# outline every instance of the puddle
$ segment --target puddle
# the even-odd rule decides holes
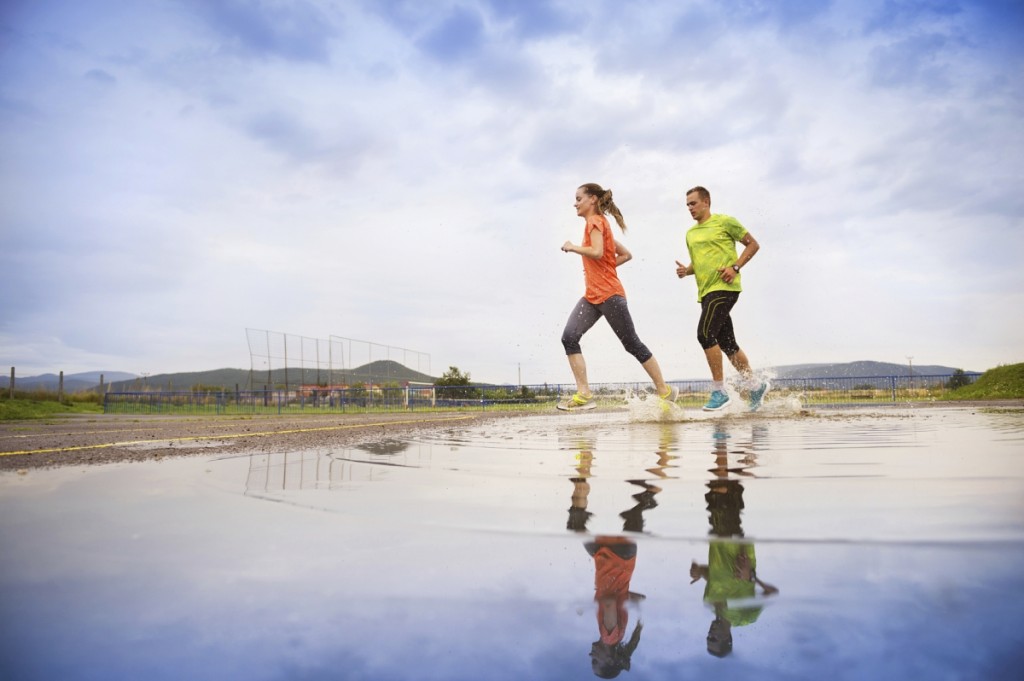
[[[561,679],[745,676],[783,680],[825,675],[835,679],[1006,678],[1024,661],[1024,636],[1017,620],[1024,598],[1024,412],[937,408],[796,414],[787,411],[709,419],[647,412],[642,405],[629,411],[502,419],[480,427],[449,427],[409,440],[383,441],[361,449],[325,449],[239,456],[207,455],[163,461],[0,474],[0,677],[21,679]]]

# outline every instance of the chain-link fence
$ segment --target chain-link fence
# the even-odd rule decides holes
[[[328,339],[324,339],[258,329],[245,329],[250,356],[249,389],[281,389],[288,391],[306,388],[344,389],[356,386],[387,386],[405,383],[409,381],[431,383],[430,354],[400,347],[331,335]]]
[[[320,386],[311,384],[263,390],[238,390],[171,392],[110,392],[105,396],[104,408],[107,413],[309,414],[324,413],[362,413],[441,409],[472,410],[546,410],[575,391],[573,384],[436,386],[412,381],[400,386],[377,384],[355,384],[345,388]],[[868,377],[772,379],[766,401],[807,407],[880,406],[942,399],[952,392],[951,376],[876,376]],[[591,385],[598,405],[610,407],[621,406],[628,395],[650,393],[649,383],[605,383]],[[711,389],[710,380],[671,381],[679,390],[678,406],[698,409],[707,399]],[[959,379],[971,384],[982,374],[965,372]]]

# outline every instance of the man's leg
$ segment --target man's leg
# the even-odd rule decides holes
[[[711,393],[707,402],[703,407],[703,411],[717,411],[722,409],[731,402],[728,393],[725,391],[722,356],[722,352],[719,345],[715,345],[705,349],[705,353],[708,364],[712,374],[712,386]]]
[[[732,344],[731,321],[729,314],[739,295],[732,292],[712,292],[702,299],[702,313],[698,325],[697,338],[704,351],[712,376],[712,390],[708,401],[702,408],[706,411],[717,411],[724,408],[729,402],[729,396],[725,390],[722,354],[735,349]]]
[[[730,315],[725,320],[719,332],[718,338],[720,347],[740,376],[740,388],[746,390],[755,390],[763,383],[755,377],[746,354],[739,346],[736,340],[733,324]]]
[[[742,379],[742,389],[748,391],[747,399],[751,411],[757,411],[761,406],[764,396],[768,389],[768,385],[766,381],[754,375],[753,371],[750,367],[748,358],[742,350],[736,350],[733,354],[729,356],[730,361],[739,373]]]
[[[717,384],[721,384],[724,380],[722,352],[718,344],[704,350],[711,373],[713,381]]]
[[[752,375],[752,371],[749,364],[749,360],[741,348],[728,358],[734,367],[745,379],[749,379]]]
[[[737,293],[716,291],[707,295],[701,302],[702,312],[698,322],[697,339],[704,351],[716,390],[721,390],[724,377],[722,355],[724,350],[727,354],[734,346],[731,319],[729,314],[738,297]]]

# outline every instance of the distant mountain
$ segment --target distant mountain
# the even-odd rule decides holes
[[[378,360],[353,369],[329,371],[295,367],[275,369],[271,372],[236,368],[227,368],[205,371],[161,374],[142,377],[126,372],[86,372],[64,375],[64,390],[69,393],[98,389],[100,375],[112,391],[159,390],[188,390],[197,386],[248,389],[316,384],[350,385],[357,383],[413,382],[434,383],[436,378],[411,369],[393,360]],[[847,363],[820,363],[777,366],[770,369],[779,378],[835,378],[889,376],[910,376],[909,365],[871,361],[856,361]],[[16,376],[16,390],[44,390],[57,392],[59,377],[55,374],[44,374],[38,376],[26,377]],[[957,368],[935,365],[913,365],[913,376],[950,376]]]
[[[907,364],[900,364],[871,361],[856,361],[847,363],[786,365],[771,368],[778,378],[836,378],[888,376],[909,376],[912,368]],[[936,365],[914,365],[912,369],[914,376],[951,376],[957,368]]]
[[[228,389],[233,389],[236,384],[243,388],[247,387],[250,371],[243,369],[226,368],[213,370],[194,372],[182,372],[133,377],[129,380],[115,382],[111,384],[110,391],[136,391],[145,389],[156,390],[188,390],[195,386],[218,386]]]
[[[95,389],[99,384],[101,376],[106,384],[131,379],[135,377],[133,373],[117,371],[94,371],[64,375],[64,391],[70,393]],[[59,387],[60,379],[59,374],[48,373],[29,377],[15,376],[15,386],[17,390],[42,390],[56,392]]]
[[[113,383],[110,389],[114,391],[155,390],[188,390],[196,386],[213,387],[249,389],[276,388],[286,384],[290,386],[307,385],[351,385],[358,382],[378,384],[388,382],[403,383],[407,381],[433,383],[436,379],[391,360],[378,360],[353,369],[336,369],[332,370],[294,367],[275,369],[271,371],[227,368],[207,371],[152,375]]]

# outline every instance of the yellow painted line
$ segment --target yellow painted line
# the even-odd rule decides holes
[[[175,429],[180,428],[180,424],[166,424],[150,428],[143,427],[133,428],[110,429],[96,430],[54,431],[39,431],[30,433],[18,434],[8,434],[0,435],[0,440],[13,439],[25,439],[43,437],[54,437],[58,436],[71,437],[86,435],[98,435],[118,433],[147,432],[158,432],[164,429]],[[234,427],[234,425],[225,425],[215,424],[219,427],[223,427],[227,428]]]
[[[99,435],[117,433],[144,432],[152,432],[160,429],[138,428],[131,428],[129,429],[82,430],[67,432],[62,431],[56,432],[36,432],[20,434],[8,434],[0,435],[0,440],[13,439],[25,439],[41,437],[53,437],[57,435],[71,437],[81,435]]]
[[[277,435],[365,428],[379,426],[413,424],[422,424],[455,421],[470,419],[474,416],[460,416],[437,419],[418,419],[333,426],[239,433],[232,433],[217,435],[181,437],[177,438],[140,440],[56,448],[0,452],[0,456],[28,455],[33,454],[77,451],[156,443],[230,439],[253,437],[264,437]]]
[[[134,425],[130,427],[89,429],[68,431],[53,429],[46,430],[41,426],[34,425],[28,426],[21,424],[7,432],[0,434],[0,439],[19,439],[38,437],[51,437],[57,434],[66,436],[89,435],[138,432],[152,432],[164,429],[175,429],[180,428],[182,424],[204,424],[216,421],[213,425],[217,427],[230,428],[242,424],[252,424],[257,423],[261,420],[270,421],[275,417],[253,418],[215,417],[205,418],[188,418],[182,417],[178,422],[170,419],[155,421],[149,426]],[[4,424],[0,421],[0,429],[4,428]],[[306,418],[304,415],[296,418]],[[22,430],[29,432],[16,432]],[[140,419],[132,419],[136,422]],[[135,415],[124,415],[130,417]]]
[[[182,424],[205,423],[212,421],[218,417],[211,417],[207,419],[199,419],[191,418],[180,422],[164,421],[156,423],[151,427],[111,428],[92,430],[77,430],[69,431],[47,430],[36,430],[24,433],[6,433],[0,434],[0,441],[12,439],[25,439],[43,437],[54,437],[58,436],[71,437],[86,435],[98,435],[120,433],[145,432],[149,433],[158,432],[165,429],[180,429]],[[221,419],[213,426],[227,429],[235,427],[241,422],[247,424],[254,424],[258,421],[242,418],[225,422]]]

